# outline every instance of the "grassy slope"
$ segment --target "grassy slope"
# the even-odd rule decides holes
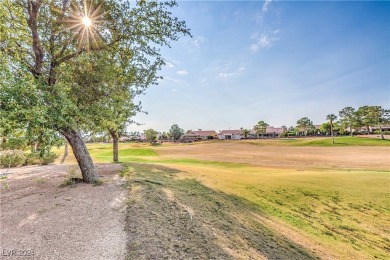
[[[385,258],[386,250],[389,240],[385,238],[389,234],[386,228],[389,224],[390,214],[390,199],[387,195],[390,188],[389,176],[390,172],[381,172],[353,171],[349,172],[331,171],[290,171],[275,169],[264,169],[252,167],[236,169],[220,167],[199,167],[189,166],[180,168],[195,177],[208,186],[221,191],[244,198],[257,205],[260,210],[269,215],[277,218],[301,230],[316,240],[321,241],[334,251],[339,256],[361,258],[376,256],[380,258]]]
[[[293,146],[327,146],[331,147],[338,146],[390,146],[390,140],[388,139],[383,140],[376,138],[348,137],[350,136],[344,137],[335,137],[335,144],[332,144],[330,137],[308,138],[293,138],[279,139],[257,140],[249,140],[245,142],[257,145],[270,145]]]
[[[308,249],[300,243],[285,237],[257,219],[264,216],[257,206],[240,197],[212,189],[193,178],[183,178],[186,173],[171,167],[167,167],[154,164],[146,164],[130,163],[122,174],[127,177],[127,186],[129,190],[129,196],[127,216],[127,229],[131,234],[128,247],[129,259],[142,259],[146,258],[161,259],[165,258],[178,259],[316,259],[316,256],[325,256],[312,248]]]
[[[390,238],[389,230],[390,222],[390,198],[387,193],[390,189],[389,171],[372,171],[368,169],[355,170],[351,171],[346,169],[325,170],[315,169],[303,171],[280,169],[266,169],[258,167],[251,167],[244,164],[234,163],[214,162],[191,159],[160,159],[150,145],[138,144],[126,144],[121,146],[121,161],[146,162],[162,163],[183,171],[182,176],[195,178],[214,190],[227,193],[244,199],[255,205],[260,211],[269,216],[274,217],[298,229],[312,239],[342,258],[352,258],[359,259],[376,257],[382,259],[388,257]],[[330,138],[304,138],[293,140],[274,140],[246,141],[256,145],[319,146],[330,146]],[[337,145],[386,146],[390,145],[389,140],[343,137],[339,137],[335,140]],[[111,145],[88,145],[94,160],[100,162],[111,162]]]

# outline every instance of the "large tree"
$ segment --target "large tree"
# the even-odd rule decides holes
[[[314,124],[313,123],[309,118],[305,117],[303,117],[297,121],[297,126],[296,126],[299,131],[304,132],[305,138],[307,135],[308,131],[314,128]]]
[[[184,130],[177,125],[178,124],[173,124],[170,129],[169,132],[169,134],[175,143],[184,133]]]
[[[345,128],[349,128],[350,135],[352,136],[353,134],[353,128],[357,127],[359,124],[358,125],[358,120],[356,116],[356,112],[354,108],[352,107],[346,107],[339,111],[340,121],[341,125]]]
[[[370,116],[370,106],[366,106],[368,105],[360,107],[359,107],[357,111],[355,112],[356,118],[357,124],[358,122],[359,127],[365,126],[367,131],[367,134],[370,134],[370,127],[372,127],[375,123],[374,119]]]
[[[133,121],[131,119],[141,108],[140,104],[134,104],[134,96],[142,94],[144,89],[151,84],[156,84],[155,79],[156,71],[151,69],[144,73],[144,68],[139,68],[133,67],[130,72],[125,73],[126,66],[121,62],[117,62],[109,52],[100,53],[92,57],[88,55],[75,62],[78,66],[72,66],[69,81],[73,79],[72,89],[73,99],[83,104],[85,113],[93,123],[90,132],[108,132],[113,142],[113,162],[119,162],[119,151],[118,147],[119,139],[126,130],[127,125]],[[150,77],[145,77],[148,73]],[[94,112],[99,110],[99,114]]]
[[[254,127],[254,129],[257,135],[260,135],[261,134],[263,138],[264,133],[266,133],[266,130],[269,125],[263,121],[259,121]]]
[[[148,129],[144,132],[145,140],[151,143],[152,144],[156,142],[157,140],[157,136],[158,132],[153,129]]]
[[[368,115],[367,115],[370,119],[374,126],[378,127],[380,132],[381,138],[383,140],[385,139],[382,130],[382,126],[383,126],[390,123],[390,111],[389,109],[385,109],[380,106],[370,106],[368,109]]]
[[[334,135],[333,130],[334,126],[333,124],[334,122],[337,118],[337,116],[333,114],[328,114],[326,118],[328,120],[329,120],[330,127],[330,131],[332,140],[332,144],[334,144]]]
[[[74,98],[71,71],[77,68],[76,61],[85,54],[91,57],[102,52],[110,52],[110,58],[120,63],[125,74],[140,68],[158,71],[164,62],[160,54],[159,46],[168,46],[171,41],[177,40],[180,34],[190,34],[184,23],[171,15],[170,8],[177,4],[173,1],[166,2],[148,1],[139,1],[93,0],[89,1],[75,0],[1,0],[0,5],[0,38],[1,68],[7,67],[13,79],[8,81],[8,88],[4,88],[2,83],[0,104],[2,111],[14,115],[8,117],[8,122],[33,123],[39,122],[41,128],[54,130],[62,134],[68,141],[78,162],[85,182],[95,182],[98,177],[91,158],[80,134],[81,130],[90,129],[94,122],[88,114],[90,104],[82,103],[84,96]],[[111,93],[93,92],[90,101],[96,104]],[[14,85],[18,87],[19,91],[26,94],[23,99],[18,97],[19,93],[15,93]],[[9,97],[14,98],[13,105],[3,96]],[[95,84],[99,84],[98,80],[90,78]],[[99,110],[94,110],[95,116],[99,116]],[[153,73],[150,77],[158,77]]]

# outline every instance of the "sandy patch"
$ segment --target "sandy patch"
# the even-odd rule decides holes
[[[122,165],[101,164],[97,166],[99,174],[104,182],[101,186],[79,183],[72,187],[59,187],[68,176],[69,165],[31,166],[11,169],[7,179],[2,179],[1,197],[1,229],[0,233],[1,259],[124,259],[126,252],[126,234],[124,230],[125,224],[124,213],[126,209],[125,201],[126,197],[126,190],[121,186],[122,181],[117,174]],[[7,183],[8,189],[2,184]],[[14,255],[8,258],[7,255]]]

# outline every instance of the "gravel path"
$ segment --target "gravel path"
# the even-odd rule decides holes
[[[126,244],[127,238],[125,230],[126,191],[122,186],[122,181],[118,174],[122,166],[117,164],[101,164],[96,166],[104,184],[97,186],[81,183],[72,186],[59,187],[69,175],[70,168],[76,166],[66,165],[32,166],[12,169],[6,179],[1,179],[0,210],[0,259],[95,259],[124,259],[126,255]]]

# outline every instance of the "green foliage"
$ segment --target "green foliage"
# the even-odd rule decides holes
[[[251,131],[248,129],[242,129],[242,133],[246,139],[248,137]],[[209,138],[212,139],[214,138]]]
[[[3,136],[2,140],[0,140],[0,150],[12,150],[16,149],[21,150],[25,150],[27,147],[27,141],[25,137],[18,131],[14,131],[13,133],[8,132],[1,135],[0,136]]]
[[[98,179],[99,180],[95,180],[93,183],[93,186],[100,186],[104,184],[104,182],[102,180]]]
[[[26,165],[46,165],[50,163],[53,163],[58,156],[58,155],[52,152],[49,152],[42,154],[39,152],[34,152],[29,154],[28,153],[26,160]]]
[[[6,190],[10,190],[8,182],[2,182],[2,188]]]
[[[0,166],[5,167],[14,167],[21,166],[25,163],[26,159],[26,157],[23,152],[24,151],[18,150],[3,150],[5,151],[0,151]]]
[[[175,124],[173,125],[172,125],[169,131],[169,134],[171,138],[175,141],[176,141],[184,134],[184,130],[181,128],[176,124]]]
[[[323,123],[320,127],[320,131],[325,134],[329,134],[331,130],[330,122],[325,122],[327,123]]]
[[[165,63],[160,52],[160,46],[169,46],[170,42],[178,40],[180,35],[190,35],[185,23],[173,16],[170,9],[176,6],[176,2],[96,0],[86,2],[81,0],[63,1],[58,0],[48,1],[26,1],[2,0],[0,6],[0,136],[8,136],[11,129],[20,129],[25,132],[27,143],[35,146],[39,152],[48,152],[58,136],[56,133],[68,134],[105,128],[118,135],[138,107],[132,103],[133,96],[141,94],[150,84],[156,84],[159,77],[157,73]],[[80,22],[84,11],[91,13],[92,24],[90,28],[84,27]]]
[[[153,129],[150,129],[146,130],[144,134],[145,136],[146,141],[147,141],[151,143],[155,143],[157,139],[157,136],[158,132]]]
[[[60,185],[60,187],[68,187],[66,186],[74,187],[77,181],[75,179],[71,178],[66,178]]]
[[[254,131],[255,130],[257,134],[262,134],[266,133],[266,130],[269,125],[263,121],[259,121],[254,127]]]
[[[307,117],[303,117],[297,121],[297,125],[296,127],[299,131],[304,132],[305,136],[307,136],[308,131],[312,130],[314,129],[314,125],[312,121],[308,118]]]
[[[335,137],[335,145],[340,146],[390,146],[390,140],[383,140],[372,138],[368,138],[352,137],[345,136],[341,137]],[[327,138],[313,138],[309,139],[301,139],[294,141],[296,142],[291,143],[291,145],[298,146],[330,146],[332,145]]]
[[[359,125],[358,117],[357,117],[355,109],[352,107],[346,107],[339,111],[340,121],[342,129],[348,129],[351,135],[352,135],[353,131],[352,129],[358,127]]]

